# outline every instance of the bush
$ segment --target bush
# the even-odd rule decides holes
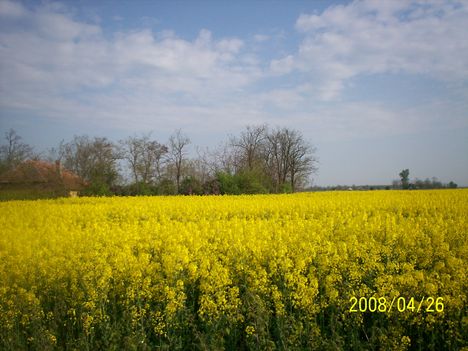
[[[238,180],[236,176],[225,172],[218,172],[216,176],[216,180],[218,181],[219,185],[219,189],[221,194],[231,194],[236,195],[241,193],[240,188],[239,190]]]
[[[218,172],[216,179],[219,183],[220,191],[221,194],[232,194],[236,195],[241,194],[261,194],[269,192],[267,188],[263,183],[262,175],[258,172],[252,171],[243,171],[234,175],[224,172]]]
[[[164,177],[158,184],[156,188],[156,191],[158,195],[176,195],[177,193],[177,189],[175,184],[172,180],[165,178]]]
[[[262,176],[259,172],[251,171],[243,171],[236,175],[237,179],[238,186],[242,194],[259,194],[268,193],[267,188],[263,184],[262,180]]]
[[[197,179],[193,177],[189,176],[183,180],[180,186],[180,190],[179,192],[180,194],[189,195],[201,195],[203,194],[203,190],[201,182]]]
[[[109,186],[105,183],[100,181],[94,181],[87,187],[85,189],[82,193],[82,195],[87,196],[109,196],[114,194],[111,191]]]
[[[281,193],[288,193],[288,194],[293,192],[292,189],[292,187],[290,183],[284,183],[281,187]]]

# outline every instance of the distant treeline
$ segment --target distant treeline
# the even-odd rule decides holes
[[[161,195],[190,194],[244,194],[296,192],[305,188],[310,182],[310,177],[317,169],[316,149],[303,136],[300,131],[283,127],[271,128],[267,125],[247,126],[238,136],[230,136],[227,141],[214,150],[195,148],[189,157],[190,139],[180,130],[175,131],[164,144],[152,138],[150,134],[137,135],[115,142],[103,137],[76,136],[68,142],[63,141],[56,147],[48,151],[46,155],[37,154],[31,146],[22,142],[21,138],[13,129],[4,134],[6,142],[0,148],[0,174],[7,172],[29,159],[44,160],[55,163],[79,176],[87,186],[79,195]]]
[[[310,187],[311,177],[317,170],[316,149],[305,139],[300,131],[283,127],[271,128],[267,125],[245,126],[240,135],[228,137],[218,148],[202,150],[196,147],[189,152],[191,141],[181,130],[176,130],[164,144],[151,137],[151,133],[131,136],[116,143],[104,137],[76,136],[68,142],[63,141],[57,146],[42,154],[36,153],[31,146],[23,142],[21,137],[12,129],[5,134],[4,144],[0,146],[0,184],[3,175],[29,160],[46,160],[74,173],[87,185],[79,191],[80,195],[96,196],[177,195],[287,193],[299,191],[360,190],[425,189],[458,188],[454,181],[444,184],[436,178],[421,180],[417,178],[411,181],[409,177],[409,169],[404,169],[399,173],[400,179],[393,181],[391,185],[340,185],[323,187],[317,186]],[[0,192],[10,189],[11,194],[0,198],[31,198],[27,183],[23,188],[17,182],[8,188],[3,182],[0,186]],[[48,198],[57,193],[55,187],[53,192],[46,186],[42,189],[35,184],[33,198],[41,197],[37,193],[42,191]]]
[[[452,181],[446,184],[443,183],[434,177],[431,179],[427,178],[423,180],[416,178],[411,182],[409,176],[410,172],[409,169],[404,169],[399,173],[400,179],[398,180],[393,180],[392,185],[350,185],[318,186],[314,186],[308,189],[310,191],[327,191],[350,190],[388,190],[392,189],[396,190],[400,189],[407,190],[430,189],[447,189],[445,188],[453,189],[458,187],[458,185]]]
[[[456,188],[459,186],[451,180],[448,184],[444,184],[435,177],[431,179],[427,178],[423,180],[416,178],[412,181],[409,176],[410,173],[409,169],[404,169],[399,173],[400,179],[392,181],[392,188],[397,189],[405,189],[409,190],[424,189],[431,189]]]
[[[376,190],[392,190],[404,189],[400,181],[396,180],[390,185],[344,185],[322,186],[313,186],[307,189],[309,191],[332,191],[355,190],[359,191]],[[453,189],[458,187],[458,185],[452,181],[448,183],[443,183],[436,178],[421,180],[416,178],[413,182],[409,183],[408,188],[405,188],[410,190],[427,189]]]
[[[392,186],[386,185],[335,185],[331,186],[313,186],[307,189],[310,191],[334,191],[355,190],[390,190]]]

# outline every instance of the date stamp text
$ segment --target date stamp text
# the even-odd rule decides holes
[[[393,311],[397,311],[401,313],[406,312],[410,312],[419,313],[423,312],[430,313],[442,313],[444,310],[444,304],[443,297],[427,297],[423,296],[420,300],[414,297],[406,298],[401,296],[399,297],[388,298],[384,297],[356,297],[354,296],[349,299],[350,305],[349,312],[363,312],[389,313]]]

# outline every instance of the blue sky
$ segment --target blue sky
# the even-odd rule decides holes
[[[130,135],[152,131],[155,138],[163,143],[175,129],[180,128],[200,147],[214,147],[249,124],[267,123],[271,126],[285,126],[300,130],[316,148],[320,163],[314,184],[389,184],[403,168],[410,168],[410,177],[437,177],[444,182],[453,181],[468,187],[468,3],[464,1],[247,1],[0,1],[0,132],[13,128],[30,144],[41,150],[57,145],[60,140],[83,134],[107,137],[115,141]]]

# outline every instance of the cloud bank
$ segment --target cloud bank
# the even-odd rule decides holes
[[[466,2],[450,1],[356,1],[349,4],[330,7],[321,14],[301,14],[297,20],[295,28],[306,36],[294,56],[289,55],[280,60],[273,62],[272,68],[289,72],[295,69],[320,78],[321,85],[319,89],[321,97],[326,100],[334,99],[342,92],[348,80],[360,75],[406,73],[431,76],[436,79],[452,82],[466,81],[468,77],[468,42],[465,34],[468,29],[468,6]]]
[[[155,128],[173,129],[177,126],[194,130],[228,131],[246,124],[267,122],[293,126],[319,136],[333,138],[394,133],[399,133],[403,118],[409,128],[419,129],[422,122],[429,128],[468,126],[466,112],[468,69],[468,6],[466,2],[448,1],[356,1],[345,5],[331,6],[322,13],[299,14],[294,27],[301,43],[295,50],[279,57],[261,56],[252,45],[268,45],[274,38],[255,33],[251,38],[218,38],[209,29],[201,29],[195,39],[187,40],[170,31],[155,32],[147,28],[133,28],[105,33],[100,23],[81,20],[72,9],[59,3],[49,3],[28,7],[16,2],[2,0],[0,6],[0,117],[7,120],[8,111],[23,111],[51,119],[73,119],[86,123],[100,123],[118,128],[140,130]],[[402,108],[362,97],[357,102],[344,99],[356,79],[381,74],[406,74],[428,78],[450,87],[450,92],[427,105]],[[461,97],[461,103],[452,104]]]

